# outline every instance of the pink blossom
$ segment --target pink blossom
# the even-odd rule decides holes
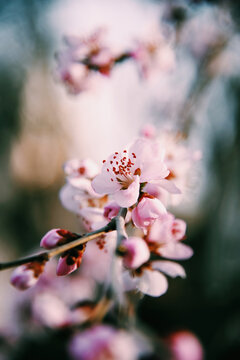
[[[151,242],[162,244],[173,242],[180,240],[185,236],[186,230],[186,222],[180,219],[175,219],[174,215],[168,212],[163,216],[162,216],[160,220],[154,222],[149,230],[148,235],[148,241]]]
[[[31,263],[25,264],[18,267],[13,271],[11,278],[11,284],[20,290],[25,290],[33,286],[37,283],[39,275],[43,272],[44,267],[44,263],[37,262],[33,262]]]
[[[84,227],[88,232],[96,230],[106,225],[109,221],[104,215],[104,211],[102,208],[92,207],[87,207],[80,209],[78,213]]]
[[[123,281],[124,287],[126,291],[133,290],[137,290],[147,295],[154,297],[158,297],[166,293],[168,287],[168,283],[166,277],[158,271],[154,270],[150,267],[143,267],[140,271],[135,273],[133,272],[125,271],[123,274]]]
[[[166,258],[178,260],[184,260],[189,258],[192,257],[193,253],[193,251],[191,247],[187,245],[178,242],[174,242],[172,243],[166,244],[159,247],[156,251],[158,254]]]
[[[89,88],[89,83],[92,81],[91,76],[93,71],[97,71],[101,74],[108,76],[114,64],[114,57],[111,52],[110,49],[102,44],[101,39],[102,32],[98,30],[92,35],[87,38],[82,38],[74,36],[66,36],[65,39],[66,48],[61,52],[56,55],[57,63],[57,68],[56,72],[57,78],[64,83],[70,93],[77,94]]]
[[[56,327],[60,327],[65,326],[68,322],[69,317],[70,319],[70,311],[65,303],[59,298],[54,294],[48,291],[49,292],[41,292],[35,296],[34,300],[32,304],[32,309],[35,320],[46,326],[55,328]]]
[[[46,233],[42,239],[41,238],[40,246],[45,248],[47,249],[51,249],[55,247],[63,244],[73,240],[77,238],[79,236],[78,235],[71,232],[70,231],[58,228],[59,229],[53,229]]]
[[[183,136],[181,133],[177,133],[165,132],[160,138],[160,143],[165,149],[165,155],[164,160],[169,170],[169,174],[164,181],[168,180],[165,185],[165,189],[172,194],[180,194],[185,192],[189,186],[189,181],[192,177],[193,170],[193,166],[195,162],[200,160],[201,156],[200,152],[189,148],[183,141]],[[182,196],[175,196],[170,199],[172,204],[178,204],[182,200]],[[174,191],[174,188],[180,189],[182,191]],[[164,184],[161,184],[162,188],[164,188]],[[172,190],[169,188],[171,184]]]
[[[161,220],[156,220],[149,229],[147,236],[147,240],[149,244],[153,244],[156,253],[164,257],[171,259],[185,259],[190,258],[193,254],[193,250],[188,246],[179,242],[182,240],[185,235],[186,229],[186,224],[183,220],[179,219],[175,219],[171,213],[167,213]]]
[[[127,271],[123,272],[123,281],[124,287],[126,291],[133,290],[138,290],[147,295],[155,297],[158,297],[162,295],[167,291],[168,287],[168,282],[166,277],[162,273],[162,272],[168,276],[174,278],[178,276],[183,278],[187,277],[184,268],[179,264],[171,261],[157,260],[155,261],[151,261],[139,268],[136,272],[132,271]]]
[[[79,214],[80,209],[90,205],[96,207],[98,207],[105,203],[107,200],[102,197],[102,195],[97,194],[93,189],[91,185],[91,180],[81,177],[70,178],[72,180],[67,179],[67,183],[61,189],[59,194],[60,200],[63,206],[67,209],[77,214]]]
[[[75,63],[74,54],[72,49],[68,48],[65,52],[58,53],[56,56],[57,60],[57,68],[55,72],[56,78],[62,82],[66,87],[69,93],[74,95],[79,93],[87,89],[88,89],[88,85],[89,69],[84,66],[83,64]]]
[[[203,360],[204,358],[204,353],[202,345],[197,337],[192,332],[185,330],[181,330],[183,331],[178,331],[171,334],[167,337],[166,341],[169,347],[173,357],[172,359],[175,360]]]
[[[69,345],[69,350],[71,354],[75,360],[100,360],[104,359],[127,360],[137,360],[139,353],[138,347],[133,338],[130,334],[123,330],[117,330],[113,328],[108,325],[96,325],[92,327],[75,335]]]
[[[160,218],[161,217],[165,214],[166,214],[166,210],[163,204],[158,199],[149,197],[148,196],[144,196],[140,201],[136,207],[132,212],[132,219],[134,223],[135,226],[139,228],[143,228],[143,229],[148,227],[155,222],[155,220]]]
[[[174,278],[178,276],[179,276],[185,279],[186,275],[184,268],[179,264],[171,261],[161,260],[155,260],[157,261],[152,261],[151,264],[152,269],[157,270],[158,270],[171,277]]]
[[[112,259],[114,255],[116,247],[116,230],[108,233],[103,237],[97,240],[90,241],[87,246],[86,249],[81,267],[81,273],[86,275],[89,279],[94,279],[98,282],[102,283],[108,279],[111,272],[111,265]]]
[[[123,241],[120,247],[123,251],[124,252],[123,259],[123,263],[126,267],[131,269],[135,269],[139,267],[149,260],[150,254],[149,248],[148,247],[146,243],[142,238],[136,237],[129,237],[129,238]]]
[[[163,153],[159,148],[157,143],[144,139],[138,139],[129,149],[120,153],[116,152],[105,161],[104,159],[101,173],[94,178],[92,184],[94,190],[100,194],[112,194],[114,199],[119,206],[125,207],[129,207],[136,203],[139,196],[140,184],[145,182],[161,180],[168,176],[169,172],[163,161]]]
[[[157,36],[156,33],[151,36],[151,40],[141,41],[138,42],[136,49],[132,52],[132,56],[138,64],[141,77],[148,78],[150,74],[154,72],[154,70],[162,71],[167,72],[173,70],[175,67],[175,55],[173,50],[163,37],[162,37],[157,30]]]

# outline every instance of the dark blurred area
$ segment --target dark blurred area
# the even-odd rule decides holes
[[[212,57],[205,54],[202,58],[197,60],[196,80],[186,96],[186,104],[194,98],[194,103],[184,124],[188,133],[203,144],[203,161],[205,182],[197,208],[193,215],[187,214],[185,218],[188,224],[187,239],[195,251],[192,259],[183,264],[188,275],[186,280],[177,279],[171,280],[167,294],[159,298],[144,297],[139,306],[138,313],[141,320],[160,337],[165,338],[173,331],[186,329],[194,333],[202,342],[207,360],[240,360],[240,240],[240,193],[239,188],[240,166],[240,73],[230,71],[227,75],[210,75],[206,71],[206,63],[210,64]],[[68,142],[63,140],[64,134],[60,119],[62,110],[55,98],[57,94],[52,84],[52,71],[53,55],[59,40],[46,19],[50,7],[59,1],[0,1],[0,182],[1,186],[0,201],[0,244],[2,261],[25,254],[38,247],[40,238],[51,228],[59,226],[78,227],[74,217],[61,207],[58,197],[59,190],[64,181],[61,166],[68,156],[67,148]],[[64,333],[51,331],[36,338],[28,334],[21,344],[20,348],[16,348],[10,358],[16,360],[30,359],[33,352],[35,359],[56,357],[60,360],[68,358],[63,346]],[[237,1],[169,1],[170,6],[165,20],[176,28],[183,28],[191,15],[192,8],[197,13],[203,4],[215,5],[228,10],[232,17],[234,31],[230,37],[238,36],[240,9]],[[30,74],[37,66],[39,73],[35,86],[28,88]],[[12,341],[3,338],[0,342],[0,352],[7,353]],[[28,103],[28,96],[33,98],[33,105]],[[205,120],[200,122],[198,114],[204,111],[200,118]],[[8,283],[3,288],[10,287]]]

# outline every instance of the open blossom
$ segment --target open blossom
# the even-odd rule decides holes
[[[186,259],[190,258],[193,254],[193,250],[188,246],[179,242],[184,238],[186,230],[186,223],[180,219],[176,219],[171,213],[167,213],[161,220],[156,220],[149,229],[147,236],[147,240],[157,254],[170,259]]]
[[[185,279],[186,275],[184,268],[179,264],[171,261],[157,260],[146,263],[135,271],[123,271],[123,281],[124,287],[126,291],[137,290],[145,294],[153,297],[157,297],[161,296],[167,292],[168,286],[168,282],[166,276],[161,273],[163,273],[173,278],[179,276]]]
[[[164,180],[168,176],[169,172],[163,160],[163,151],[160,151],[158,144],[154,142],[143,139],[138,139],[128,150],[124,150],[121,152],[116,152],[107,159],[103,161],[102,171],[93,179],[92,184],[94,190],[100,194],[112,194],[114,199],[119,206],[124,207],[129,207],[135,204],[138,200],[141,183]]]
[[[139,228],[146,228],[152,224],[153,224],[155,220],[160,218],[161,216],[167,212],[164,206],[161,202],[160,200],[148,196],[144,196],[139,202],[137,206],[133,209],[132,214],[132,219],[134,223],[135,226]]]

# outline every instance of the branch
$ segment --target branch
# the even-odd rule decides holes
[[[118,214],[115,219],[116,224],[117,236],[117,245],[121,245],[120,244],[122,240],[127,238],[127,235],[125,229],[125,219],[127,212],[127,208],[121,208]]]
[[[50,260],[53,257],[78,246],[105,234],[110,231],[116,230],[116,219],[119,215],[117,217],[112,219],[107,225],[97,230],[83,235],[78,235],[80,237],[66,244],[56,247],[56,248],[20,259],[9,262],[4,263],[0,263],[0,271],[11,268],[28,263],[35,262],[42,262]],[[120,210],[119,214],[122,211]]]
[[[20,259],[9,262],[4,263],[0,263],[0,271],[19,266],[25,264],[33,262],[44,262],[49,260],[53,257],[57,255],[61,254],[82,244],[84,244],[100,236],[105,234],[110,231],[117,230],[117,237],[118,245],[121,241],[121,240],[127,237],[124,226],[125,226],[124,220],[127,213],[127,208],[121,208],[117,216],[110,221],[107,225],[95,231],[82,235],[81,235],[76,239],[70,242],[49,250]]]

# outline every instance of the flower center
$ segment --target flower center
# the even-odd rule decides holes
[[[127,150],[123,150],[123,155],[121,155],[117,152],[114,153],[114,154],[109,162],[109,166],[106,171],[114,174],[117,181],[121,186],[123,190],[127,189],[134,181],[134,176],[139,175],[140,177],[141,173],[141,172],[140,168],[134,169],[135,161],[137,157],[135,153],[127,154]],[[113,177],[110,181],[114,181]],[[103,160],[104,164],[105,160]]]

